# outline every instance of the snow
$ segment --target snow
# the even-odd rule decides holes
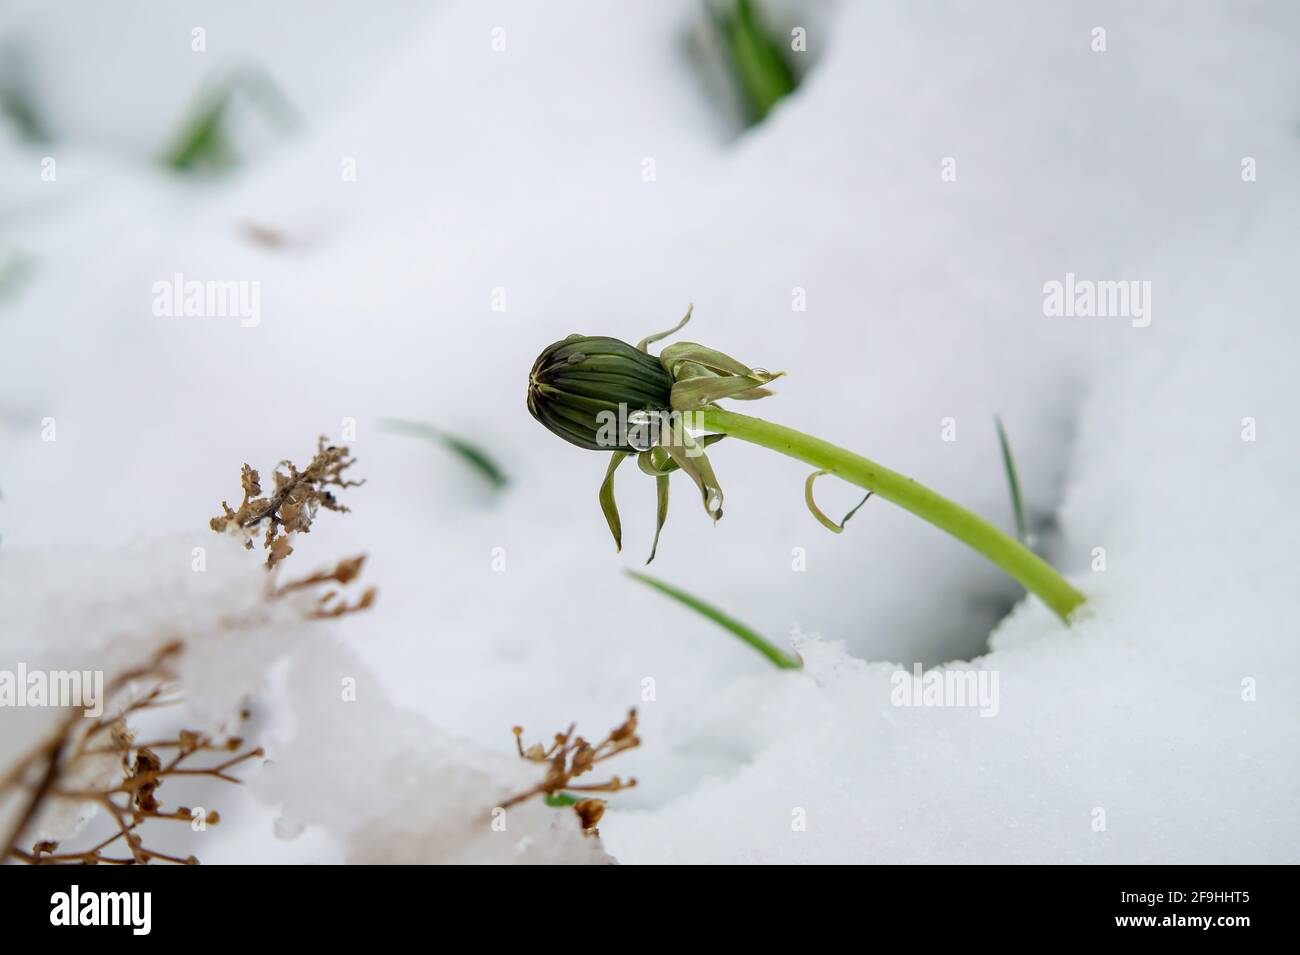
[[[389,702],[367,667],[321,623],[305,619],[311,600],[264,600],[264,575],[257,560],[230,538],[215,538],[202,573],[169,558],[184,542],[168,537],[153,545],[122,548],[107,556],[95,552],[30,555],[7,551],[0,555],[0,600],[4,659],[23,659],[32,669],[93,668],[112,675],[140,665],[173,639],[184,640],[176,675],[184,697],[181,710],[165,726],[204,727],[217,735],[245,704],[254,712],[258,742],[271,756],[239,771],[256,797],[276,812],[272,828],[279,839],[297,839],[310,825],[334,838],[316,847],[330,859],[338,845],[347,861],[605,862],[597,841],[581,835],[575,819],[532,802],[507,811],[504,829],[493,825],[493,808],[537,782],[537,768],[505,753],[487,753],[448,736],[418,715]],[[5,736],[6,764],[51,731],[62,709],[13,709],[12,713],[46,715],[46,726],[37,728],[30,718]],[[86,821],[71,814],[76,805],[56,800],[37,825],[40,838],[66,839]],[[83,597],[51,608],[22,597],[56,577],[75,585]],[[112,778],[112,757],[82,761],[86,781]],[[203,796],[218,806],[243,799],[227,785],[213,782]],[[187,830],[159,833],[148,823],[146,846],[173,845]],[[167,780],[159,793],[170,803],[187,781]],[[85,636],[107,636],[105,645],[87,656]],[[206,828],[183,854],[209,849]],[[6,832],[15,803],[4,802]],[[193,765],[214,763],[200,754]],[[255,860],[268,849],[255,846]],[[265,829],[253,838],[266,843]]]
[[[20,298],[0,304],[0,629],[5,658],[75,659],[128,634],[141,647],[170,625],[208,647],[219,608],[250,599],[258,558],[224,550],[205,522],[237,489],[238,466],[308,458],[316,436],[356,424],[353,514],[323,515],[291,559],[302,571],[364,549],[380,601],[371,611],[321,627],[263,623],[205,677],[215,710],[246,693],[289,707],[269,724],[271,762],[205,841],[204,861],[507,859],[516,844],[474,828],[475,814],[532,772],[513,757],[512,724],[541,739],[574,721],[594,735],[639,706],[643,747],[610,765],[640,785],[611,799],[600,844],[551,829],[569,814],[529,807],[530,853],[643,862],[1296,862],[1300,674],[1295,646],[1296,321],[1289,286],[1296,248],[1294,48],[1300,15],[1288,5],[815,4],[805,84],[761,126],[740,136],[699,61],[697,3],[553,5],[461,3],[402,9],[362,32],[336,28],[309,45],[294,29],[261,25],[252,5],[225,4],[202,69],[188,51],[189,21],[129,11],[66,34],[35,4],[7,13],[0,40],[22,41],[36,64],[88,58],[86,71],[37,72],[58,143],[0,142],[0,245],[29,253],[35,269]],[[723,631],[622,576],[645,558],[653,531],[653,482],[626,468],[618,479],[625,552],[616,558],[595,499],[606,461],[555,440],[524,411],[525,372],[541,347],[573,331],[636,339],[673,323],[694,302],[688,337],[788,376],[751,412],[820,435],[910,474],[1006,527],[1012,523],[992,416],[1002,414],[1047,556],[1090,596],[1087,615],[1068,629],[967,549],[884,502],[869,501],[841,536],[826,534],[802,507],[803,465],[727,440],[710,455],[727,495],[726,517],[714,529],[680,480],[653,571],[784,642],[796,631],[805,672],[779,672]],[[205,68],[258,55],[307,116],[307,129],[215,185],[193,185],[151,164]],[[174,275],[261,282],[261,321],[154,317],[150,288]],[[892,674],[917,662],[998,673],[999,711],[891,705]],[[1043,285],[1066,276],[1152,282],[1152,321],[1043,315]],[[489,447],[514,480],[497,500],[442,449],[379,428],[383,417],[430,421]],[[20,751],[32,730],[0,712],[0,752]],[[341,672],[365,687],[351,711],[332,706]],[[242,231],[250,221],[284,234],[283,248],[252,245]],[[828,514],[858,498],[824,479],[818,497]],[[206,579],[189,571],[194,546],[214,554]],[[45,155],[57,159],[58,181],[40,181]],[[1245,156],[1258,160],[1258,181],[1241,180]]]

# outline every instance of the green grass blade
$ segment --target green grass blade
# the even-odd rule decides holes
[[[2,89],[0,93],[0,111],[10,122],[22,140],[31,143],[47,142],[49,137],[41,121],[31,98],[19,89]]]
[[[0,305],[17,299],[34,270],[34,262],[31,256],[19,249],[0,246]]]
[[[1004,466],[1006,472],[1012,503],[1017,539],[1027,546],[1028,537],[1020,487],[1017,473],[1006,433],[1000,416],[995,416],[995,420]]]
[[[756,124],[764,119],[777,102],[795,89],[796,79],[779,45],[769,34],[757,9],[749,0],[731,0],[722,9],[714,8],[715,21],[727,47],[728,57],[736,83],[742,92],[749,110],[751,123]]]
[[[803,666],[801,661],[776,647],[755,631],[714,607],[658,579],[634,570],[625,570],[627,575],[675,600],[709,619],[719,626],[727,630],[765,656],[777,667],[785,669],[799,669]]]
[[[232,93],[230,85],[224,86],[205,98],[196,108],[195,112],[185,123],[175,143],[162,157],[162,162],[173,171],[192,172],[202,169],[222,170],[233,166],[236,160],[222,130],[224,118]]]
[[[226,130],[230,107],[236,94],[242,94],[253,104],[281,131],[286,131],[298,125],[299,119],[291,104],[267,74],[258,68],[244,68],[226,77],[203,94],[183,123],[174,143],[161,157],[163,164],[177,172],[221,172],[238,165],[239,159]]]
[[[423,438],[440,444],[455,454],[487,481],[496,490],[502,490],[508,483],[508,479],[502,468],[483,450],[462,438],[447,433],[431,425],[395,419],[381,419],[381,427],[389,431]]]

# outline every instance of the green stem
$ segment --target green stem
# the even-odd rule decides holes
[[[780,425],[713,407],[703,409],[696,420],[702,427],[791,456],[867,490],[906,509],[969,545],[1008,573],[1068,623],[1071,613],[1085,601],[1085,596],[1033,552],[979,516],[905,476],[827,442]]]

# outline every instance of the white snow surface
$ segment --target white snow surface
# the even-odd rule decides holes
[[[266,600],[260,563],[227,536],[208,543],[206,570],[196,573],[167,556],[185,542],[173,537],[117,549],[111,555],[92,551],[0,552],[0,660],[21,660],[31,670],[101,670],[106,678],[142,666],[165,644],[178,639],[184,644],[175,668],[182,697],[179,710],[142,715],[171,731],[138,733],[137,738],[174,737],[178,727],[205,729],[218,740],[233,733],[262,746],[268,758],[254,760],[235,771],[270,811],[246,846],[237,848],[216,828],[192,832],[189,827],[147,822],[143,832],[148,847],[246,861],[606,862],[597,840],[582,836],[576,818],[531,802],[507,811],[504,827],[494,826],[493,811],[509,796],[529,789],[540,776],[538,768],[508,753],[487,753],[438,729],[418,714],[392,704],[366,667],[324,623],[305,618],[314,601],[303,596]],[[158,793],[169,812],[179,805],[215,808],[238,825],[260,815],[238,788],[215,780],[165,780]],[[5,765],[42,740],[65,711],[46,707],[7,710],[1,754]],[[64,841],[87,823],[83,805],[54,799],[37,819],[36,837]],[[24,597],[57,578],[78,588],[77,600],[38,602]],[[22,798],[12,788],[0,805],[5,832]],[[112,762],[91,759],[73,764],[78,775],[88,768],[111,777]],[[303,836],[311,826],[307,852],[274,853],[276,847]],[[199,753],[189,766],[212,765],[224,755]],[[245,706],[252,712],[249,723],[237,723],[234,716]],[[97,637],[104,642],[89,652],[86,644]]]
[[[306,101],[308,129],[212,185],[175,178],[152,162],[179,108],[174,90],[143,79],[190,31],[134,30],[135,11],[72,44],[39,6],[21,7],[0,29],[50,56],[92,56],[116,97],[96,93],[93,123],[71,80],[48,97],[61,138],[51,146],[0,140],[0,244],[29,254],[35,267],[22,293],[0,307],[0,659],[100,658],[116,638],[203,629],[260,574],[258,559],[214,537],[206,520],[238,492],[238,465],[309,460],[316,439],[354,418],[360,487],[343,492],[352,514],[323,514],[289,561],[302,570],[365,550],[377,606],[325,626],[267,622],[199,683],[298,713],[245,801],[205,838],[206,861],[507,861],[519,842],[463,835],[530,768],[514,761],[511,725],[540,740],[571,722],[596,739],[637,705],[644,745],[608,765],[640,785],[611,799],[600,843],[618,862],[1300,862],[1300,598],[1296,570],[1300,329],[1290,285],[1298,257],[1300,10],[1289,4],[784,3],[781,15],[812,22],[804,84],[760,126],[740,135],[701,74],[697,3],[590,3],[441,3],[352,36],[337,28],[307,57],[290,31],[259,35],[258,4],[231,4],[207,57],[257,55]],[[728,439],[709,455],[727,494],[725,518],[713,528],[682,478],[652,572],[709,600],[804,655],[803,672],[780,672],[715,626],[622,576],[643,562],[653,531],[654,483],[626,467],[618,478],[625,551],[616,557],[595,499],[606,459],[555,440],[524,409],[525,374],[538,350],[574,331],[634,340],[673,324],[691,301],[696,312],[684,336],[787,375],[774,397],[740,409],[828,438],[911,475],[1008,528],[1012,518],[992,417],[1003,416],[1045,553],[1090,599],[1070,628],[972,552],[888,503],[871,500],[838,537],[814,523],[801,502],[806,466]],[[154,317],[151,286],[174,275],[260,282],[262,321]],[[916,662],[996,672],[998,712],[892,705],[891,674]],[[1151,282],[1151,319],[1044,316],[1043,285],[1065,277]],[[383,417],[431,421],[491,449],[513,480],[498,498],[442,448],[380,429]],[[600,861],[601,846],[552,821],[570,815],[531,805],[526,852],[560,861]],[[32,727],[0,711],[0,753],[21,751]],[[367,691],[353,710],[334,707],[340,674],[357,672]],[[209,547],[212,583],[187,582],[195,546]],[[817,486],[828,512],[857,498],[828,479]],[[282,232],[280,249],[249,243],[247,222]],[[41,181],[44,156],[57,160],[57,181]]]

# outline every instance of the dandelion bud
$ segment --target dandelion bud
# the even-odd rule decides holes
[[[553,433],[584,449],[612,451],[641,451],[653,444],[660,413],[669,410],[673,380],[658,358],[612,337],[590,337],[575,334],[544,349],[530,372],[527,401],[531,414]]]
[[[765,386],[783,373],[750,367],[721,352],[696,343],[682,342],[664,348],[659,356],[650,356],[648,346],[677,332],[690,321],[691,308],[674,328],[645,337],[636,347],[614,338],[573,335],[544,349],[530,372],[527,402],[533,416],[555,434],[582,448],[612,452],[597,498],[617,548],[621,550],[622,528],[614,493],[614,474],[623,461],[635,453],[640,470],[655,478],[657,489],[656,531],[649,560],[653,560],[668,511],[670,474],[680,469],[694,482],[707,515],[715,522],[722,516],[723,493],[704,449],[724,437],[720,433],[693,437],[688,418],[724,399],[753,400],[772,394]]]

